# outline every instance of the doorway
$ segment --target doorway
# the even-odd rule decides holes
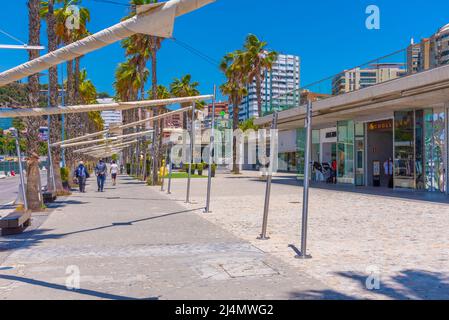
[[[393,187],[393,148],[393,120],[390,119],[367,123],[367,186]]]

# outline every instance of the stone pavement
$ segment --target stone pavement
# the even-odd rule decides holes
[[[200,204],[184,205],[184,194],[178,193],[169,197],[155,188],[148,187],[130,178],[120,176],[118,187],[112,187],[109,180],[105,193],[96,193],[92,178],[86,194],[75,193],[71,196],[58,202],[52,212],[35,215],[32,222],[37,228],[19,236],[0,238],[0,299],[281,299],[346,298],[333,291],[319,281],[270,254],[265,252],[205,219]],[[79,278],[79,289],[69,290],[76,286]],[[244,214],[245,207],[240,212]]]
[[[273,180],[268,229],[269,241],[255,240],[261,231],[262,217],[264,204],[265,182],[260,180],[257,172],[244,172],[240,175],[221,174],[214,178],[211,208],[213,212],[203,217],[251,243],[262,251],[278,257],[297,270],[321,281],[331,288],[326,294],[333,292],[342,297],[361,299],[449,299],[449,200],[447,196],[427,196],[412,193],[384,194],[367,194],[361,192],[370,190],[343,188],[336,190],[312,188],[310,192],[308,248],[314,259],[305,261],[294,259],[296,247],[300,246],[300,236],[302,201],[302,187],[297,183],[294,175],[279,174]],[[192,200],[204,206],[207,179],[193,179],[192,184]],[[185,181],[173,179],[173,197],[184,197]],[[379,288],[379,290],[367,290],[367,281],[370,288]],[[324,291],[314,291],[318,297]]]

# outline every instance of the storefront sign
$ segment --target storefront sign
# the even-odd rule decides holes
[[[368,130],[371,131],[384,130],[393,128],[393,121],[391,120],[383,120],[385,121],[372,122],[368,124]]]

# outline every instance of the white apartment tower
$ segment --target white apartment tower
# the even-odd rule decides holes
[[[278,110],[279,104],[292,104],[298,102],[300,97],[294,98],[293,96],[285,99],[285,95],[298,89],[300,85],[300,57],[295,55],[279,54],[277,59],[271,71],[263,71],[264,77],[262,84],[262,112],[268,111],[274,108]],[[239,120],[241,121],[258,117],[258,112],[256,83],[255,79],[248,87],[248,94],[242,101],[239,107]],[[281,102],[278,97],[284,96]],[[231,119],[233,110],[230,108]]]

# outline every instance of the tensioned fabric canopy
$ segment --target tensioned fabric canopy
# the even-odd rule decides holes
[[[124,39],[134,34],[145,34],[167,38],[172,37],[175,18],[195,10],[214,1],[215,0],[169,0],[171,1],[140,6],[137,11],[137,15],[113,26],[78,41],[11,69],[4,72],[0,73],[0,87],[40,72],[64,62],[86,54]]]
[[[175,114],[182,113],[188,111],[192,109],[192,107],[187,107],[180,109],[165,113],[154,117],[148,118],[131,123],[119,126],[112,129],[113,130],[119,130],[134,127],[141,124],[165,118]],[[54,147],[58,146],[64,143],[69,143],[81,141],[94,137],[106,134],[112,131],[109,129],[97,132],[88,134],[67,140],[56,142],[50,146]]]
[[[8,110],[0,110],[0,118],[32,117],[35,116],[53,115],[73,113],[81,113],[93,111],[127,110],[137,108],[151,107],[164,106],[189,102],[199,100],[207,100],[213,98],[213,95],[202,95],[204,96],[189,97],[154,100],[148,100],[129,102],[120,102],[105,104],[95,104],[60,107],[34,108],[23,108]]]

